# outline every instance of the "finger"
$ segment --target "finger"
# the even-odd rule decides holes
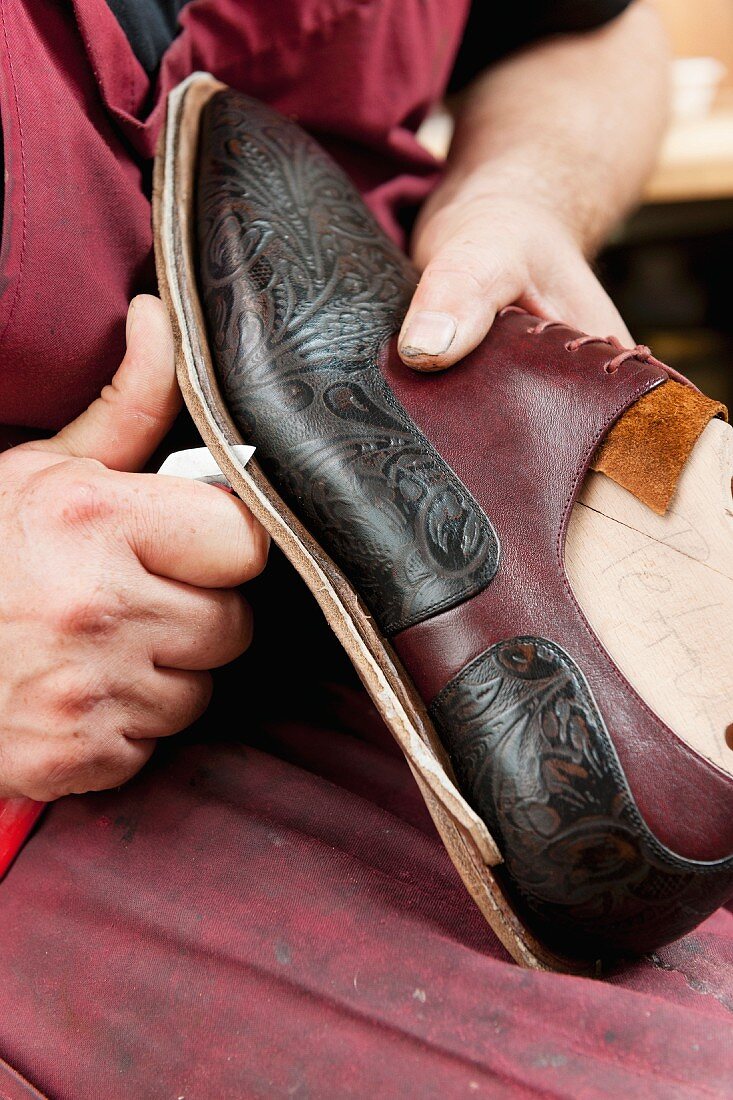
[[[398,344],[400,356],[407,365],[422,371],[442,370],[458,361],[474,349],[487,333],[498,311],[518,298],[524,288],[526,277],[520,266],[504,256],[504,252],[479,239],[465,244],[451,242],[437,253],[426,266],[414,295],[402,327]]]
[[[251,608],[237,589],[202,589],[157,577],[150,579],[151,591],[147,599],[147,606],[155,609],[157,620],[148,629],[149,655],[156,666],[183,670],[209,670],[228,663],[236,658],[248,648],[252,638],[253,622]]]
[[[131,302],[127,326],[127,350],[121,365],[111,382],[86,411],[54,437],[43,444],[43,449],[77,457],[95,458],[114,470],[134,470],[142,468],[169,430],[180,408],[181,400],[175,374],[174,343],[170,324],[162,303],[151,295],[139,295]]]
[[[208,588],[233,588],[257,576],[265,566],[270,538],[240,499],[205,483],[161,475],[131,474],[121,476],[118,489],[123,530],[135,555],[150,573],[196,586]]]
[[[89,791],[106,790],[121,786],[134,777],[148,761],[153,754],[156,744],[156,739],[145,739],[129,740],[119,737],[110,749],[108,756],[101,752],[76,771],[68,782],[61,784],[66,788],[64,793],[80,794]],[[52,776],[52,786],[56,777]]]
[[[0,797],[14,797],[22,795],[40,801],[51,801],[68,794],[107,789],[122,785],[140,770],[149,759],[155,748],[155,740],[128,740],[123,737],[110,735],[90,753],[83,745],[76,753],[70,752],[67,745],[40,745],[31,743],[18,747],[11,760],[5,761],[3,782]]]
[[[155,667],[151,666],[149,674],[138,682],[138,689],[144,686],[145,706],[135,705],[127,721],[122,713],[119,722],[119,733],[131,741],[168,737],[185,729],[204,713],[210,701],[212,692],[212,678],[208,672]]]
[[[94,728],[71,740],[65,738],[56,743],[52,737],[15,745],[12,752],[4,755],[0,798],[24,796],[41,801],[50,801],[67,794],[106,789],[121,785],[139,771],[151,756],[157,740],[185,729],[203,713],[211,699],[212,683],[209,672],[155,668],[151,663],[140,676],[126,675],[124,690],[96,709]],[[102,722],[106,733],[99,732]]]
[[[551,294],[543,294],[537,291],[520,299],[519,304],[538,316],[564,321],[570,326],[590,335],[614,336],[625,346],[633,347],[634,341],[619,312],[588,264],[582,260],[564,265],[561,279],[556,280]]]

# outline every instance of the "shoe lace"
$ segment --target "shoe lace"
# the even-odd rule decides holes
[[[564,343],[565,350],[570,353],[574,353],[586,346],[598,343],[609,345],[616,353],[605,362],[602,369],[606,374],[613,375],[626,361],[633,360],[663,368],[670,377],[688,386],[692,385],[689,380],[672,368],[662,363],[655,357],[647,346],[639,344],[631,348],[625,348],[618,338],[612,335],[605,337],[582,335]],[[527,329],[528,335],[539,335],[551,328],[569,327],[562,322],[551,320],[541,320]],[[501,310],[498,316],[502,317],[510,313],[528,314],[526,310],[512,305]]]

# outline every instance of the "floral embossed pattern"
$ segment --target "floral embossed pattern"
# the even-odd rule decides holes
[[[733,882],[733,860],[702,864],[676,856],[657,841],[639,815],[607,731],[582,674],[563,649],[544,639],[520,637],[492,646],[467,666],[437,697],[430,710],[452,759],[463,792],[493,831],[503,855],[510,888],[548,942],[555,939],[566,952],[649,950],[690,930],[727,899]]]
[[[376,363],[381,347],[400,327],[417,277],[405,258],[381,231],[340,169],[302,130],[259,103],[237,93],[220,92],[205,107],[200,138],[197,203],[199,280],[218,380],[231,413],[245,439],[258,447],[258,458],[274,485],[349,577],[386,633],[393,633],[473,596],[490,582],[497,568],[498,542],[489,521],[463,485],[415,427],[390,390]]]

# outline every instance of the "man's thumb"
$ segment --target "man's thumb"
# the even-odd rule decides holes
[[[170,428],[180,408],[181,400],[175,375],[174,342],[170,324],[161,301],[151,295],[138,295],[131,303],[127,320],[127,351],[113,379],[86,411],[43,445],[43,449],[70,455],[97,459],[112,469],[132,471],[142,468]]]

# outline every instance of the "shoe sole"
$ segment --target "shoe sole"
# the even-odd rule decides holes
[[[231,447],[245,442],[231,419],[219,391],[206,338],[206,327],[197,288],[193,234],[196,155],[200,115],[210,97],[225,86],[207,74],[195,73],[169,95],[167,117],[157,151],[154,174],[153,219],[156,264],[160,294],[170,316],[176,341],[177,373],[184,399],[203,439],[232,486],[305,581],[406,758],[444,844],[467,889],[504,947],[519,964],[529,968],[581,974],[597,973],[598,967],[560,956],[544,947],[522,923],[491,869],[502,863],[501,853],[485,825],[460,794],[449,761],[423,704],[387,639],[382,636],[356,591],[271,485],[254,458],[242,467]]]

